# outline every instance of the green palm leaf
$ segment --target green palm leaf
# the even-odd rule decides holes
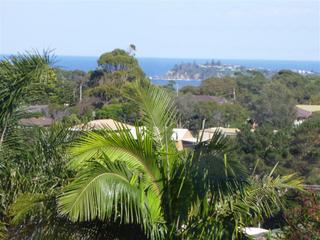
[[[102,220],[119,221],[122,223],[138,223],[142,225],[148,235],[153,235],[157,236],[158,233],[151,231],[154,226],[162,222],[160,203],[152,193],[147,194],[146,198],[142,197],[144,189],[139,188],[137,184],[137,179],[133,173],[122,163],[118,161],[113,162],[107,160],[102,163],[97,161],[89,163],[78,175],[75,180],[68,185],[65,189],[59,200],[59,208],[62,213],[68,215],[71,220],[76,221],[86,221],[93,220],[97,218]]]
[[[8,125],[12,116],[23,100],[27,93],[26,89],[32,82],[39,81],[45,81],[49,78],[49,73],[52,72],[50,65],[52,63],[51,58],[48,52],[44,52],[42,55],[37,52],[26,52],[28,53],[18,55],[10,58],[6,58],[0,62],[0,135],[0,147],[3,141],[5,133],[8,129]]]
[[[142,115],[142,119],[148,131],[150,131],[157,142],[164,146],[166,141],[165,137],[171,138],[172,133],[172,129],[176,123],[177,114],[174,102],[172,98],[168,94],[165,90],[150,84],[146,86],[141,86],[141,83],[138,83],[136,87],[136,95],[127,95],[127,99],[128,98],[136,102]]]
[[[94,157],[98,158],[106,154],[111,161],[119,160],[125,162],[130,169],[141,172],[143,177],[148,183],[153,191],[160,195],[161,191],[161,187],[159,184],[160,173],[157,167],[157,156],[153,146],[154,146],[153,140],[148,133],[142,133],[140,129],[136,126],[136,133],[137,137],[135,138],[127,128],[122,125],[117,126],[118,131],[107,130],[99,132],[90,132],[84,137],[79,140],[74,146],[71,151],[73,158],[70,165],[75,168],[81,167],[82,164]]]

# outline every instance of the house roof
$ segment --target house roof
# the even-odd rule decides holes
[[[302,109],[297,107],[296,110],[296,117],[299,119],[304,119],[309,118],[312,114],[312,112]]]
[[[173,128],[173,131],[171,139],[175,141],[193,142],[194,142],[198,141],[196,140],[198,139],[194,138],[192,134],[189,130],[190,129],[178,128]]]
[[[112,119],[97,119],[99,120],[94,120],[89,122],[85,124],[80,124],[75,126],[70,129],[74,131],[85,130],[99,130],[109,128],[112,130],[118,130],[118,127],[116,126],[122,126],[129,129],[135,128],[134,127],[128,124],[122,123]]]
[[[189,131],[188,129],[180,128],[173,128],[172,135],[172,140],[174,140],[178,141],[183,139],[184,137]]]
[[[295,106],[299,109],[301,109],[305,111],[312,112],[316,112],[320,111],[320,105],[297,105]]]
[[[269,232],[269,230],[261,228],[251,227],[247,227],[245,228],[244,229],[244,233],[249,236],[261,236]]]
[[[53,124],[54,120],[52,118],[44,117],[35,118],[37,117],[32,117],[30,118],[24,118],[19,121],[20,124],[26,126],[48,126],[52,124]]]
[[[195,138],[194,137],[190,138],[186,138],[182,139],[183,142],[192,143],[196,143],[199,141]]]
[[[48,105],[31,105],[23,107],[21,109],[26,112],[28,113],[43,112],[48,112],[48,107],[49,109]]]
[[[217,127],[214,127],[210,128],[202,130],[199,131],[199,138],[202,137],[201,141],[206,141],[210,140],[213,136],[215,132],[219,131],[226,136],[235,136],[239,131],[240,133],[240,129],[236,128],[231,128]]]

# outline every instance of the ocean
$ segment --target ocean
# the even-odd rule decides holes
[[[315,72],[320,73],[320,61],[300,61],[278,60],[259,60],[215,59],[220,61],[224,64],[240,65],[245,67],[262,68],[277,71],[285,69],[292,70],[306,70]],[[199,64],[204,63],[212,60],[210,59],[196,59],[188,58],[190,59],[172,58],[137,58],[142,69],[143,69],[147,76],[151,77],[164,75],[168,71],[176,64],[187,63],[192,63],[194,62]],[[55,61],[55,66],[60,67],[67,70],[78,70],[87,71],[94,70],[97,66],[97,61],[98,57],[74,56],[56,56]],[[181,81],[177,81],[179,88],[188,85],[198,86],[201,82],[196,80]],[[169,82],[166,80],[152,80],[154,84],[164,85]]]
[[[223,64],[227,64],[240,65],[247,67],[261,68],[278,71],[283,69],[300,70],[306,70],[315,72],[320,73],[320,61],[306,61],[272,60],[255,60],[219,59]],[[175,58],[177,59],[169,58],[137,58],[141,67],[148,76],[157,76],[165,74],[168,71],[176,64],[187,63],[193,63],[193,62],[201,64],[212,60],[210,59],[187,59]],[[97,61],[98,57],[66,56],[56,56],[56,66],[58,66],[68,70],[74,70],[76,69],[85,71],[94,70],[97,66]]]

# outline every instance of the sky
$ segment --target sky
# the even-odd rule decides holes
[[[320,61],[320,0],[0,0],[0,54],[12,54],[32,49],[51,49],[58,55],[85,56],[98,56],[102,53],[117,48],[126,49],[131,42],[136,45],[138,57],[185,58],[244,59],[303,60],[313,60]]]

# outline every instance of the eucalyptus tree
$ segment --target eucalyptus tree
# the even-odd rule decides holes
[[[73,222],[87,222],[99,220],[104,222],[122,224],[137,224],[149,239],[235,239],[242,235],[243,227],[252,224],[266,216],[270,216],[275,208],[281,207],[283,202],[282,197],[286,188],[300,188],[300,180],[294,179],[293,175],[281,177],[273,177],[273,171],[268,175],[260,178],[248,176],[237,159],[228,159],[227,154],[230,149],[228,141],[222,134],[217,132],[209,143],[199,142],[192,150],[179,152],[175,146],[175,142],[171,140],[172,130],[176,123],[177,117],[174,103],[170,96],[162,89],[150,85],[142,86],[138,84],[136,88],[136,93],[127,96],[138,104],[144,127],[136,127],[136,134],[132,134],[124,125],[118,125],[118,131],[114,132],[110,129],[100,132],[89,132],[79,139],[71,149],[72,159],[70,163],[70,168],[77,171],[77,175],[63,190],[59,198],[58,206],[60,213],[66,216]],[[135,235],[130,238],[135,239]]]

